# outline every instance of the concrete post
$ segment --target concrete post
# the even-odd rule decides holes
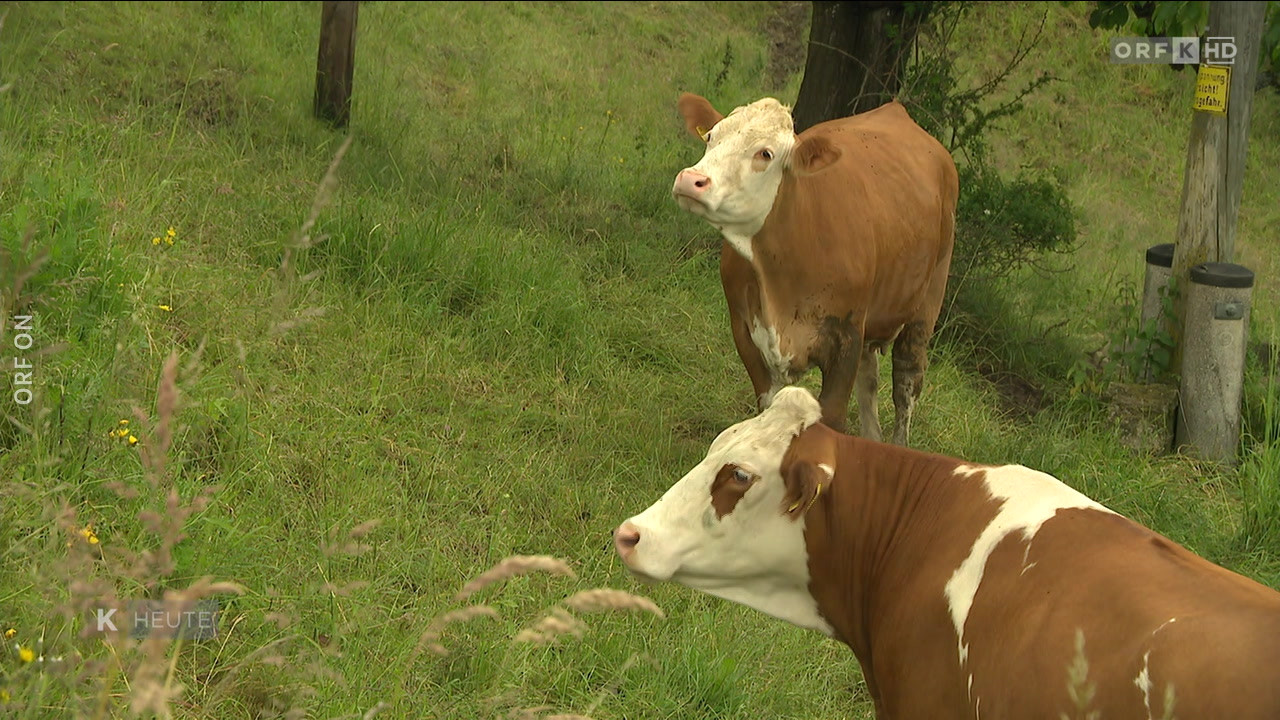
[[[1185,294],[1185,314],[1183,360],[1175,442],[1179,448],[1188,447],[1201,457],[1232,466],[1237,465],[1241,418],[1240,413],[1249,322],[1249,303],[1255,273],[1236,264],[1210,262],[1193,266],[1190,270],[1190,282]]]
[[[1167,288],[1171,277],[1175,246],[1173,242],[1150,247],[1146,252],[1146,268],[1141,306],[1139,329],[1144,331],[1150,328],[1152,323],[1165,321],[1162,311],[1161,291]],[[1151,382],[1154,376],[1149,362],[1144,367],[1139,382]]]

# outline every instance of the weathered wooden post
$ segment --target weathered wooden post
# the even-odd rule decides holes
[[[1250,309],[1250,297],[1254,279],[1253,272],[1237,264],[1209,262],[1192,267],[1185,295],[1186,320],[1179,408],[1176,429],[1176,446],[1191,446],[1203,458],[1233,466],[1237,460],[1241,420],[1240,416]]]
[[[1212,333],[1221,328],[1199,324],[1206,311],[1196,308],[1197,320],[1189,320],[1191,269],[1207,263],[1232,263],[1236,223],[1240,204],[1250,117],[1266,3],[1216,0],[1210,3],[1209,20],[1197,81],[1195,111],[1188,144],[1183,193],[1171,277],[1176,289],[1173,369],[1182,379],[1177,435],[1179,446],[1186,439],[1192,450],[1234,464],[1236,449],[1233,445],[1228,456],[1221,456],[1218,440],[1202,448],[1198,439],[1205,436],[1197,426],[1211,421],[1193,408],[1204,407],[1205,398],[1193,396],[1231,385],[1234,381],[1220,377],[1225,373],[1243,372],[1243,366],[1234,360],[1234,347],[1219,348],[1223,356],[1188,363],[1186,350],[1193,341],[1203,348],[1212,348],[1207,338],[1190,338],[1191,333]],[[1239,426],[1239,399],[1230,410],[1234,417],[1213,423],[1226,426]],[[1239,322],[1222,318],[1212,318],[1213,322]],[[1205,372],[1218,377],[1194,377]]]
[[[325,0],[322,4],[321,27],[318,53],[314,110],[316,117],[329,121],[339,128],[345,127],[349,121],[353,76],[358,3]]]
[[[1187,151],[1183,190],[1172,274],[1178,287],[1186,287],[1191,267],[1206,262],[1233,262],[1236,222],[1241,198],[1248,139],[1248,131],[1266,4],[1240,1],[1215,1],[1210,3],[1209,26],[1197,83],[1196,106]],[[1234,46],[1234,57],[1226,58],[1223,49]],[[1177,303],[1181,328],[1181,303]]]

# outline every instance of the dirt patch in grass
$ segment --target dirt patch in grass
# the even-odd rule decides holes
[[[1046,404],[1044,390],[1020,375],[989,362],[981,361],[975,367],[978,373],[994,387],[1000,397],[1002,408],[1016,418],[1029,418],[1037,414]]]

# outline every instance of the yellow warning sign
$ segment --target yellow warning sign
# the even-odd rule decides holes
[[[1227,115],[1227,110],[1230,82],[1230,67],[1224,66],[1213,66],[1201,64],[1198,72],[1194,106],[1195,110],[1222,116]]]

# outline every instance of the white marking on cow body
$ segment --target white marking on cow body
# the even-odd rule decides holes
[[[997,545],[1011,533],[1020,532],[1024,541],[1030,543],[1043,523],[1064,509],[1087,508],[1109,513],[1114,512],[1045,473],[1020,466],[1011,465],[985,468],[962,466],[956,469],[956,475],[967,476],[983,472],[984,484],[989,495],[1001,503],[997,514],[978,536],[965,560],[957,567],[944,589],[956,632],[959,661],[962,667],[967,663],[968,647],[964,633],[965,624],[984,574],[987,561]]]
[[[658,581],[672,581],[755,609],[799,626],[833,635],[835,630],[824,620],[809,589],[810,580],[804,518],[792,519],[782,513],[785,486],[779,466],[794,437],[820,420],[821,410],[815,398],[803,388],[787,387],[777,391],[772,404],[757,416],[728,428],[713,441],[704,460],[671,487],[656,503],[628,521],[638,531],[640,539],[626,559],[628,569],[642,578]],[[717,519],[711,505],[711,487],[718,471],[727,464],[734,464],[760,477],[742,496],[732,511]]]
[[[779,334],[773,327],[765,325],[759,318],[755,318],[752,325],[751,336],[753,342],[759,350],[769,372],[773,387],[777,388],[789,384],[794,381],[795,375],[791,365],[794,356],[788,354],[784,355],[781,346]]]
[[[731,229],[727,226],[721,226],[720,229],[723,237],[730,245],[735,250],[744,258],[749,261],[753,260],[754,256],[752,242],[755,233],[746,234],[736,229]]]
[[[1150,660],[1151,650],[1149,649],[1144,653],[1142,668],[1133,682],[1142,694],[1144,707],[1147,713],[1148,720],[1154,720],[1153,713],[1150,702],[1150,693],[1152,685],[1150,674]],[[1157,634],[1167,626],[1177,621],[1175,617],[1171,617],[1154,630],[1151,634],[1152,641]]]
[[[1148,650],[1143,657],[1143,665],[1141,670],[1134,682],[1141,692],[1143,697],[1143,704],[1147,714],[1148,720],[1152,720],[1152,712],[1150,702],[1150,694],[1151,684],[1149,672],[1149,663],[1150,651]]]
[[[1024,550],[1023,564],[1023,568],[1020,575],[1025,575],[1026,572],[1036,565],[1036,562],[1028,562],[1031,545],[1029,542]]]

